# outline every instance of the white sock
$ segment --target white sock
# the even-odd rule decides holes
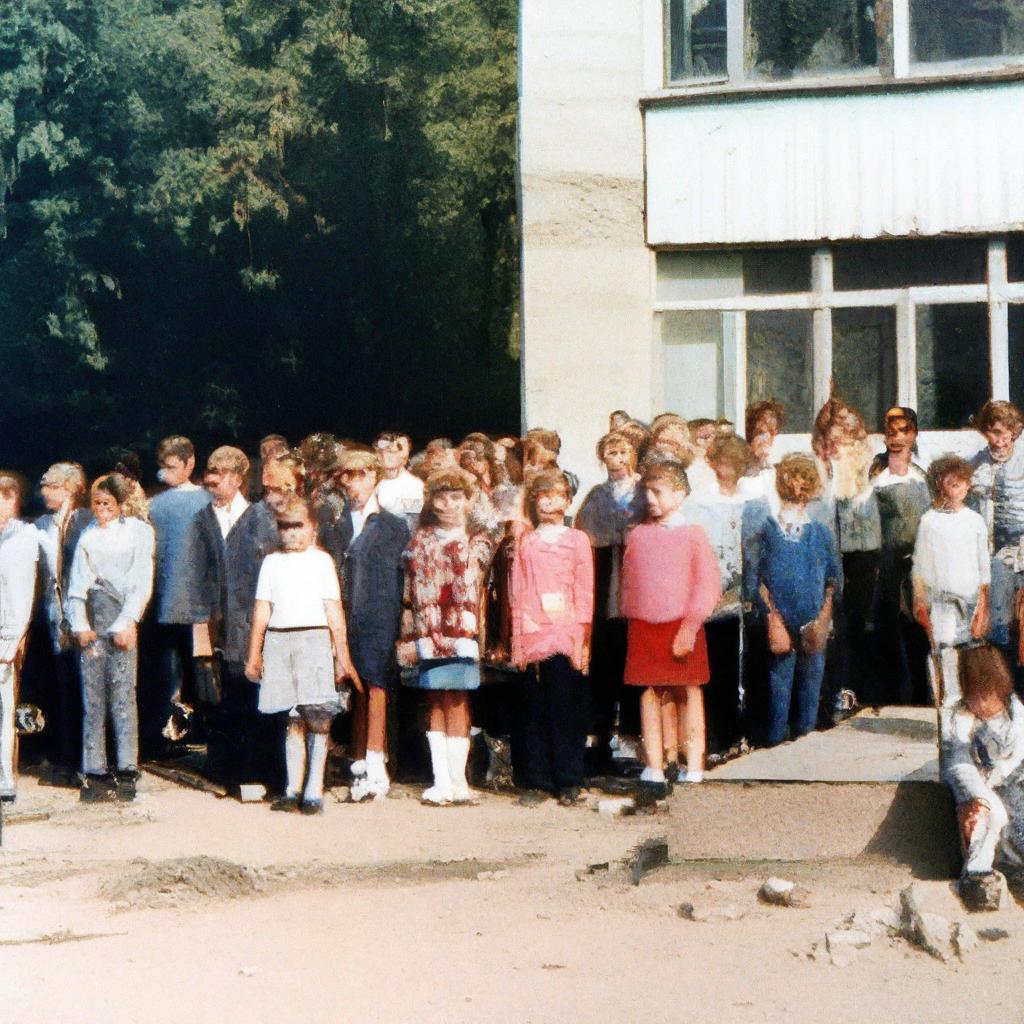
[[[654,769],[649,767],[645,767],[642,772],[640,777],[640,781],[647,782],[666,782],[665,774],[663,769]]]
[[[358,759],[360,760],[353,761],[350,766],[350,772],[353,778],[367,774],[367,759]]]
[[[286,797],[297,797],[301,789],[305,772],[306,758],[306,745],[302,727],[299,723],[289,722],[285,737],[285,755],[287,782],[285,793]]]
[[[368,750],[366,754],[366,774],[370,782],[387,782],[388,778],[383,751],[376,751]]]
[[[429,748],[434,784],[424,795],[428,799],[435,797],[450,800],[452,791],[452,787],[447,756],[447,738],[443,732],[431,730],[426,733]]]
[[[308,764],[308,773],[303,798],[307,801],[322,799],[327,750],[327,734],[308,733],[307,738]]]
[[[453,792],[456,799],[468,799],[470,795],[470,790],[466,776],[466,769],[470,745],[470,737],[460,737],[446,736],[447,759]]]

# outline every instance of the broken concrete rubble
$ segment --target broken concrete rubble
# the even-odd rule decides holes
[[[787,880],[773,876],[768,878],[763,884],[758,892],[759,899],[767,904],[794,908],[803,908],[810,905],[810,891]]]

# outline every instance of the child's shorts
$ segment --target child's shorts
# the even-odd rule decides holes
[[[710,680],[710,672],[704,627],[698,630],[693,650],[681,660],[672,655],[672,643],[682,620],[658,624],[630,618],[628,622],[627,645],[624,681],[627,685],[647,687],[652,686],[701,686]]]
[[[292,630],[267,630],[263,651],[263,674],[260,682],[259,711],[266,713],[288,711],[298,705],[333,705],[342,710],[334,679],[334,662],[329,630],[324,627]]]

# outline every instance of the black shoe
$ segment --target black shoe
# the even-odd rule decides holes
[[[116,786],[114,781],[110,775],[104,775],[86,774],[83,778],[79,791],[80,797],[80,802],[89,803],[107,802],[113,800],[115,796]]]
[[[966,909],[973,912],[999,910],[1001,895],[1001,879],[998,873],[990,871],[985,873],[965,874],[961,877],[958,887],[960,897]]]
[[[684,770],[679,763],[673,761],[666,766],[665,771],[666,782],[671,784],[679,781],[681,776],[685,774]]]
[[[301,807],[301,813],[309,816],[323,814],[323,799],[312,799],[310,800],[303,800]]]
[[[137,795],[137,785],[138,773],[135,769],[116,772],[116,781],[115,794],[117,802],[130,802],[134,801]]]
[[[637,792],[637,803],[642,806],[666,799],[671,791],[668,782],[640,780]]]
[[[299,812],[299,797],[283,795],[271,802],[269,810],[277,812]]]
[[[581,797],[581,792],[580,787],[567,787],[559,790],[558,799],[559,806],[570,807],[577,805],[580,801]]]
[[[542,790],[538,789],[528,789],[522,793],[517,802],[519,806],[532,808],[540,805],[549,799],[549,794]]]

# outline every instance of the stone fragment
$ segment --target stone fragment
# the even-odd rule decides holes
[[[630,815],[635,813],[636,805],[635,800],[631,797],[618,797],[598,800],[597,809],[600,814],[607,817],[614,817]]]
[[[790,881],[773,876],[768,878],[758,891],[758,896],[761,901],[771,905],[798,908],[810,906],[810,894],[807,889]]]
[[[690,902],[683,902],[677,909],[678,915],[686,920],[697,922],[707,922],[710,918],[710,914],[706,908],[699,908]]]
[[[983,941],[990,942],[1000,941],[1009,938],[1010,934],[1006,929],[998,927],[987,927],[977,930],[977,937]]]
[[[970,954],[976,950],[979,944],[978,936],[970,926],[963,922],[959,922],[954,925],[952,936],[953,946],[957,955],[961,960],[965,960]]]
[[[950,960],[954,954],[950,921],[939,915],[922,910],[919,892],[912,884],[901,892],[901,932],[906,939],[943,962]]]
[[[826,948],[831,953],[843,953],[851,949],[855,950],[866,948],[871,945],[872,939],[869,933],[862,931],[849,929],[847,930],[834,930],[826,933]]]

